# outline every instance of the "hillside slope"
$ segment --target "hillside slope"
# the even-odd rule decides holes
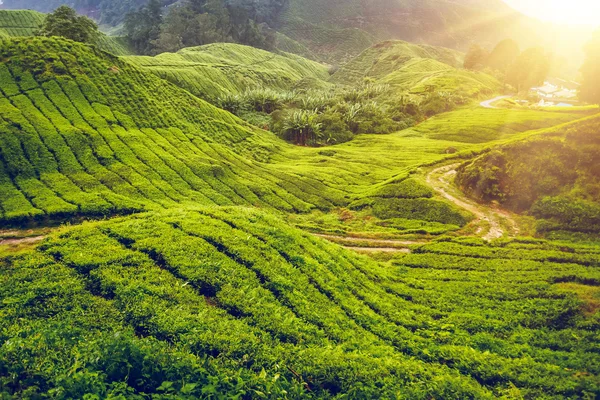
[[[456,51],[440,47],[421,45],[400,41],[386,41],[377,44],[366,50],[339,69],[331,78],[332,82],[342,84],[359,84],[366,78],[382,84],[388,84],[401,91],[423,92],[432,88],[438,91],[448,91],[457,92],[472,96],[482,93],[490,94],[500,89],[501,85],[496,79],[485,73],[462,70],[462,54]]]
[[[31,10],[4,10],[0,9],[0,39],[14,37],[34,36],[44,21],[45,14]],[[115,55],[125,55],[131,53],[126,42],[123,38],[109,36],[101,34],[96,45],[103,50]]]
[[[246,204],[287,210],[306,211],[318,204],[322,208],[342,203],[342,192],[325,187],[312,177],[301,178],[266,169],[265,163],[281,148],[288,145],[268,133],[249,126],[225,111],[220,110],[151,74],[142,72],[121,60],[88,46],[61,39],[30,38],[6,41],[0,44],[0,53],[5,61],[0,66],[0,142],[1,220],[20,223],[38,219],[60,219],[80,215],[100,216],[156,208],[183,202],[206,204]]]
[[[526,212],[540,219],[537,226],[540,232],[562,230],[589,233],[600,233],[600,148],[600,122],[596,116],[568,128],[558,128],[538,137],[497,148],[468,163],[463,164],[458,170],[457,183],[471,196],[482,201],[497,201],[504,207],[519,212]]]
[[[337,398],[351,395],[362,398],[459,399],[582,397],[598,394],[597,317],[586,313],[583,303],[568,288],[584,282],[600,283],[598,248],[559,246],[541,241],[505,242],[490,246],[474,240],[437,242],[417,248],[414,254],[397,257],[387,267],[302,232],[265,213],[239,208],[203,208],[153,213],[62,229],[36,250],[1,259],[0,382],[3,395],[25,397],[49,392],[80,399],[85,394],[139,398],[161,394],[167,398],[203,397],[212,392],[226,397],[297,398]]]
[[[218,43],[197,47],[183,49],[176,53],[165,53],[154,57],[138,56],[125,57],[126,61],[170,81],[203,98],[214,99],[225,94],[236,94],[255,88],[289,89],[297,82],[303,79],[310,79],[325,81],[330,77],[326,66],[293,54],[283,53],[272,53],[251,47],[228,43]]]

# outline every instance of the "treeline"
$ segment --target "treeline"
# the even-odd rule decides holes
[[[218,42],[233,42],[273,51],[277,43],[274,29],[278,24],[281,13],[287,5],[289,0],[268,0],[259,2],[248,0],[186,0],[165,8],[165,2],[161,0],[150,0],[147,5],[127,14],[125,18],[125,31],[135,50],[140,54],[154,55],[164,52],[174,52],[182,48],[202,45]]]
[[[511,85],[519,92],[542,84],[550,72],[553,62],[552,55],[548,54],[543,48],[537,47],[528,48],[522,52],[516,42],[510,38],[502,41],[490,52],[478,45],[473,45],[465,56],[464,67],[471,70],[482,70],[487,69],[490,73],[495,75],[507,84]]]

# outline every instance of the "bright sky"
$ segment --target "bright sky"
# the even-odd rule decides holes
[[[508,5],[521,12],[530,16],[547,21],[569,24],[587,25],[600,26],[600,0],[504,0]]]

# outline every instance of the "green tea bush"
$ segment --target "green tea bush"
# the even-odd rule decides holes
[[[412,219],[428,221],[454,225],[463,226],[469,222],[470,218],[457,209],[447,203],[438,200],[417,198],[418,199],[378,198],[373,202],[372,206],[374,215],[381,219],[400,218]]]
[[[448,238],[415,248],[412,254],[395,255],[387,266],[290,227],[270,213],[239,207],[174,209],[61,229],[36,249],[0,259],[0,293],[3,315],[0,325],[0,379],[3,397],[61,395],[73,397],[98,396],[189,398],[208,396],[286,398],[334,398],[346,395],[421,398],[496,398],[510,389],[521,396],[584,397],[598,393],[597,319],[584,313],[583,300],[563,288],[562,284],[600,282],[596,267],[599,248],[542,241],[506,240],[496,243]]]

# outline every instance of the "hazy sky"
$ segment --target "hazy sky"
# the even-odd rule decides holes
[[[600,0],[503,0],[508,4],[515,9],[531,16],[541,19],[554,22],[573,24],[600,25]]]

